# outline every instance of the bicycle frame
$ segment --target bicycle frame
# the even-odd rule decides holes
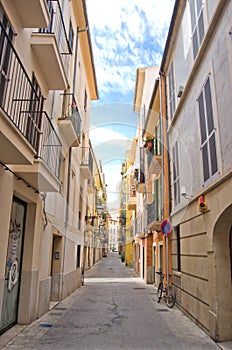
[[[156,273],[161,275],[161,280],[158,287],[157,292],[157,302],[159,303],[162,298],[164,298],[168,307],[171,308],[174,306],[176,299],[176,292],[172,285],[169,285],[168,282],[168,278],[166,282],[164,279],[164,275],[165,276],[162,272],[158,272]],[[170,276],[169,274],[167,277]],[[166,288],[165,286],[166,283]]]

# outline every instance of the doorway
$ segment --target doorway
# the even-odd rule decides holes
[[[231,304],[232,294],[232,220],[232,205],[230,205],[219,217],[214,227],[214,247],[215,251],[214,256],[215,275],[215,280],[210,287],[215,291],[212,298],[210,308],[215,314],[215,320],[214,327],[212,327],[211,332],[213,339],[220,341],[225,341],[232,340],[231,328],[232,320],[232,308],[227,306]],[[217,309],[215,313],[215,305],[217,305]]]
[[[26,209],[27,208],[26,203],[15,197],[13,197],[11,212],[7,253],[5,271],[4,291],[2,313],[2,317],[0,327],[0,333],[2,333],[17,323],[18,308],[20,288],[20,281],[22,265],[23,249],[23,242],[25,225]]]

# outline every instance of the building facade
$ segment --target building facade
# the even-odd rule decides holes
[[[232,54],[231,25],[232,1],[217,0],[199,1],[193,0],[187,1],[176,1],[160,71],[163,90],[166,86],[167,129],[169,145],[171,191],[171,218],[174,229],[172,235],[173,282],[177,291],[177,301],[182,310],[187,314],[217,341],[232,340],[232,309],[228,306],[232,296],[232,219],[232,203],[231,199],[232,173],[231,123],[230,119],[231,101],[230,94],[232,79]]]
[[[146,67],[137,70],[134,103],[134,111],[139,114],[139,118],[136,137],[137,136],[138,141],[134,166],[134,176],[133,180],[137,193],[135,228],[135,238],[133,252],[135,270],[146,283],[159,283],[160,279],[156,272],[166,273],[166,244],[170,245],[169,238],[163,237],[160,229],[162,220],[169,217],[169,212],[165,205],[165,200],[169,200],[164,195],[168,195],[168,183],[163,172],[168,161],[164,157],[167,151],[163,138],[163,124],[161,116],[159,76],[159,67]],[[169,270],[171,270],[171,259],[169,259]]]
[[[4,331],[16,323],[27,324],[48,311],[51,301],[59,301],[76,289],[81,283],[81,269],[87,194],[87,179],[91,177],[91,155],[88,135],[90,112],[90,101],[98,98],[90,36],[87,30],[88,22],[85,1],[76,0],[71,2],[64,0],[8,1],[2,0],[0,6],[0,34],[1,50],[0,55],[1,67],[0,78],[1,82],[0,113],[0,191],[1,221],[0,236],[1,240],[0,253],[0,332]]]

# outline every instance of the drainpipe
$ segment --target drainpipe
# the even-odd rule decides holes
[[[169,187],[170,182],[169,153],[169,149],[167,133],[167,109],[166,86],[166,77],[164,73],[160,71],[161,85],[161,93],[162,127],[163,151],[163,187],[163,219],[169,219],[170,213],[170,185]],[[168,274],[171,274],[171,242],[170,237],[163,236],[163,273],[167,275],[167,282],[168,280]]]
[[[68,154],[68,167],[67,182],[66,199],[65,218],[65,229],[64,248],[63,258],[62,273],[62,290],[61,295],[63,300],[63,293],[64,277],[64,273],[65,259],[66,251],[67,231],[69,215],[69,211],[70,193],[70,187],[71,169],[72,149],[72,147],[69,147]],[[73,93],[75,92],[76,80],[76,67],[77,63],[78,47],[78,35],[79,31],[77,26],[76,44],[74,61],[74,65],[73,84]]]
[[[65,230],[64,243],[63,254],[62,273],[62,284],[61,297],[61,301],[64,297],[63,293],[64,281],[64,272],[65,262],[66,250],[67,232],[68,223],[69,215],[69,209],[70,191],[70,186],[71,168],[71,163],[72,149],[70,146],[68,156],[68,167],[67,182],[66,199],[65,218]]]

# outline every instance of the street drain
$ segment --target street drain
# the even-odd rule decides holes
[[[55,310],[66,310],[67,308],[60,307],[56,307]]]
[[[136,287],[132,289],[136,290],[145,290],[147,288],[139,287]]]

